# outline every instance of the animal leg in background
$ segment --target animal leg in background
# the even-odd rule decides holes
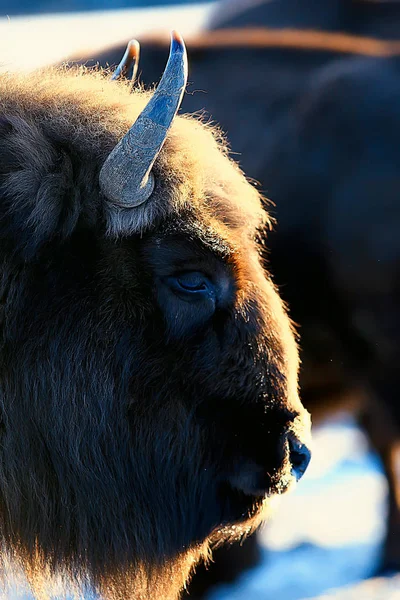
[[[385,572],[400,569],[400,429],[393,415],[388,407],[388,403],[382,400],[380,396],[375,393],[371,393],[368,402],[364,403],[364,410],[360,419],[366,431],[373,446],[381,458],[388,485],[388,508],[387,529],[381,561],[380,571]]]

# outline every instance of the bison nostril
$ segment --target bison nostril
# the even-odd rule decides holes
[[[301,479],[305,472],[308,466],[311,459],[311,453],[307,446],[297,439],[294,434],[289,434],[288,439],[289,446],[290,460],[292,467],[292,474],[296,477],[297,481]]]

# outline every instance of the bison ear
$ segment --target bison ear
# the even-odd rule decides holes
[[[42,245],[54,238],[62,238],[70,233],[76,224],[79,214],[79,204],[73,194],[73,174],[71,161],[67,153],[60,148],[56,148],[35,125],[27,122],[20,117],[0,115],[0,237],[12,251],[22,254],[24,259],[31,259]]]

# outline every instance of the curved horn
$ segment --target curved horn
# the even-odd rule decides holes
[[[140,52],[140,46],[138,40],[130,40],[128,44],[125,52],[123,57],[112,76],[110,80],[117,80],[121,78],[125,78],[129,79],[133,82],[135,80],[138,68]],[[132,67],[133,64],[132,74],[129,78],[129,72]]]
[[[130,208],[140,205],[148,199],[154,189],[154,178],[151,172],[154,163],[165,141],[167,133],[180,106],[187,80],[187,58],[185,46],[182,37],[176,32],[172,32],[170,52],[169,59],[159,85],[148,103],[126,135],[120,141],[107,158],[100,172],[99,180],[101,189],[105,196],[113,203],[121,207]]]

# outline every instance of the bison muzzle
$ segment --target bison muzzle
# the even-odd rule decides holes
[[[0,523],[3,551],[22,565],[37,596],[44,597],[47,577],[58,571],[79,585],[92,585],[104,598],[176,598],[194,564],[216,543],[245,536],[260,523],[270,496],[285,492],[304,473],[309,461],[310,419],[299,400],[297,388],[298,354],[291,323],[263,262],[263,240],[271,225],[259,194],[229,157],[220,132],[189,116],[176,116],[186,84],[186,52],[180,36],[174,33],[169,61],[159,86],[152,95],[123,80],[109,82],[101,72],[54,70],[24,76],[0,75],[0,134],[1,368]]]

